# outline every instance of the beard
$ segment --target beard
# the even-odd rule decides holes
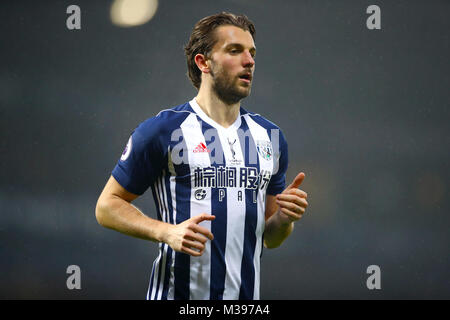
[[[240,85],[238,76],[233,76],[231,75],[221,68],[217,68],[213,65],[210,71],[213,81],[212,89],[215,93],[224,103],[229,104],[233,104],[237,103],[241,100],[249,95],[251,91],[251,83],[246,86]]]

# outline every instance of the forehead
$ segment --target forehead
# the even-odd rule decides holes
[[[217,48],[224,47],[231,43],[235,44],[238,43],[246,47],[251,48],[255,46],[251,33],[240,28],[235,26],[229,25],[224,25],[226,26],[221,26],[216,29],[215,33],[217,41],[215,47]]]

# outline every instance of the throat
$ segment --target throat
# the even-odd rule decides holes
[[[236,121],[239,114],[240,103],[230,104],[225,103],[219,99],[215,101],[202,101],[196,98],[197,103],[202,111],[211,119],[222,127],[227,128],[231,126]]]

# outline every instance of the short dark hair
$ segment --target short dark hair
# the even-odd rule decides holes
[[[202,54],[208,57],[217,40],[214,32],[219,26],[230,25],[238,27],[246,31],[249,31],[255,40],[255,27],[252,21],[250,21],[246,15],[237,15],[227,12],[223,12],[221,13],[205,17],[197,22],[190,36],[189,42],[184,47],[184,49],[187,61],[187,74],[193,85],[198,89],[200,88],[201,80],[201,72],[197,66],[194,59],[197,54]]]

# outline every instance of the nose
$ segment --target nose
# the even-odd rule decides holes
[[[244,67],[253,67],[255,65],[255,61],[251,54],[247,49],[244,53],[243,63]]]

